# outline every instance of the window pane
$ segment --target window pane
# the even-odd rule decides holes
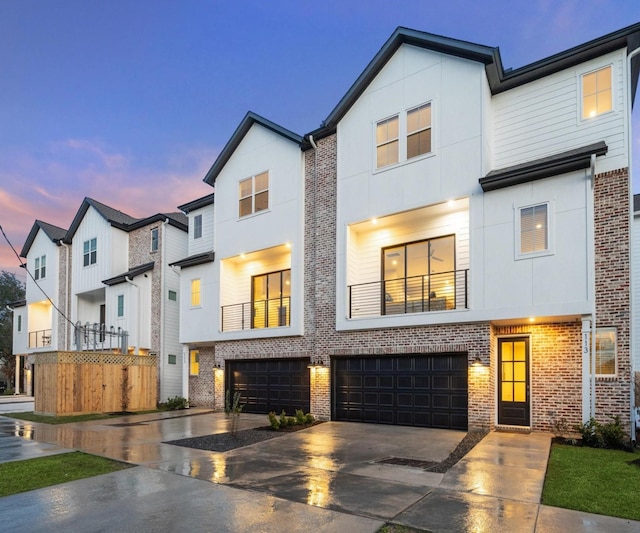
[[[505,361],[512,361],[513,359],[513,343],[508,342],[504,342],[501,346],[501,350],[502,360]]]
[[[282,292],[284,297],[289,297],[291,294],[290,284],[291,276],[291,270],[287,270],[282,273],[282,278],[283,288]]]
[[[611,88],[611,67],[606,67],[596,72],[597,90],[602,91]]]
[[[503,362],[502,365],[502,381],[513,381],[513,363],[509,362]]]
[[[406,269],[407,273],[407,277],[418,276],[423,276],[428,274],[428,268],[429,242],[421,242],[408,245],[406,248],[406,257],[407,265]]]
[[[83,251],[84,253],[88,253],[90,249],[90,243],[89,241],[85,241],[83,244]]]
[[[257,193],[268,189],[269,183],[269,179],[268,171],[264,173],[260,174],[255,177],[255,192]]]
[[[431,123],[431,105],[426,105],[419,108],[412,110],[407,113],[407,132],[410,134],[430,127]]]
[[[521,253],[531,253],[548,250],[548,212],[546,203],[542,205],[521,209],[520,213],[520,223]]]
[[[251,195],[252,193],[252,178],[248,178],[240,182],[239,187],[239,192],[240,198],[244,198]]]
[[[616,332],[615,328],[601,328],[596,331],[596,374],[607,375],[616,375]]]
[[[268,201],[269,195],[268,191],[265,191],[255,195],[255,213],[263,210],[268,209]]]
[[[606,90],[598,93],[597,98],[597,113],[601,114],[611,110],[612,108],[612,96],[610,90]]]
[[[250,195],[250,197],[240,200],[239,209],[239,216],[242,217],[248,215],[252,213],[252,198]]]
[[[407,159],[408,159],[427,153],[431,152],[431,129],[427,129],[411,135],[407,136]]]
[[[526,384],[517,382],[513,384],[514,390],[514,396],[513,400],[516,402],[526,402]]]
[[[267,299],[267,278],[266,274],[261,276],[255,276],[253,284],[253,301],[261,301]]]
[[[513,401],[513,383],[511,382],[505,382],[507,383],[502,383],[502,396],[501,400],[504,401]]]
[[[595,94],[596,90],[596,73],[591,73],[583,76],[583,95],[587,96],[588,95]]]
[[[194,279],[191,283],[191,306],[199,306],[201,302],[200,293],[200,279]]]

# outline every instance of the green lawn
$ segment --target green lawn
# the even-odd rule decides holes
[[[640,521],[640,466],[629,463],[635,460],[640,461],[640,453],[630,453],[623,451],[561,445],[552,445],[542,497],[542,504]]]
[[[79,452],[69,452],[45,457],[4,463],[0,464],[0,497],[6,496],[58,484],[121,470],[132,466],[127,464],[100,457]]]
[[[129,413],[125,415],[121,413],[105,414],[91,414],[67,416],[52,416],[38,415],[31,412],[8,413],[1,415],[13,418],[35,422],[51,424],[63,424],[68,423],[107,419],[138,414],[145,414],[165,411],[165,409],[157,409],[148,411]]]

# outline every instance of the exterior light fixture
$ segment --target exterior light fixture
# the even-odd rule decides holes
[[[484,366],[479,356],[476,356],[473,361],[471,365],[473,367],[480,367]]]
[[[310,362],[307,366],[307,368],[314,369],[327,367],[327,366],[324,362],[324,361],[321,356],[317,356],[315,357],[311,357]]]

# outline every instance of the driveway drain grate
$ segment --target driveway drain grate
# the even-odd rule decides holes
[[[384,464],[415,467],[418,468],[427,469],[435,465],[439,464],[438,462],[419,460],[406,458],[392,457],[390,458],[384,459],[377,461],[377,463]]]

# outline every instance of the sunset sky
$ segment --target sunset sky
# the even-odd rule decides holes
[[[212,192],[201,180],[247,111],[251,110],[301,135],[318,127],[398,25],[490,46],[500,46],[504,66],[516,68],[640,21],[640,0],[538,0],[522,1],[395,0],[251,1],[143,0],[0,0],[0,224],[19,253],[35,218],[67,228],[86,195],[136,217],[177,210],[176,206]],[[640,192],[640,94],[634,114],[634,192]],[[0,235],[0,268],[24,275],[14,254]]]

